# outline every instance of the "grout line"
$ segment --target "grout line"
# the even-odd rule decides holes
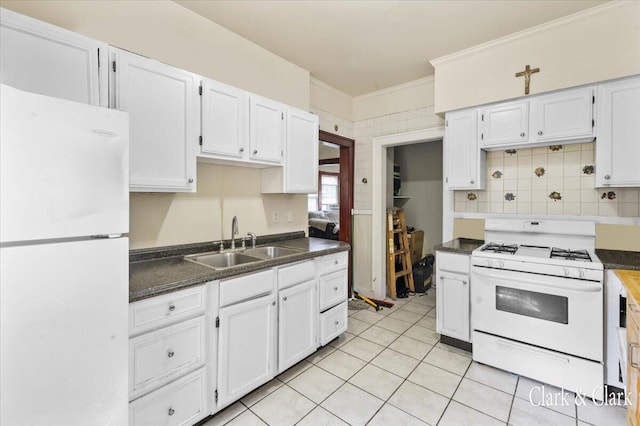
[[[512,410],[513,412],[513,407],[515,400],[520,378],[519,374],[517,377],[516,384],[513,395],[512,394],[512,399],[508,415],[507,420],[507,424],[508,424],[511,418]]]

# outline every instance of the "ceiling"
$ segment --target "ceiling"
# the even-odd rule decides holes
[[[442,56],[601,4],[607,1],[557,0],[500,0],[488,1],[476,0],[354,1],[234,0],[176,0],[180,4],[299,66],[310,71],[312,76],[352,96],[356,96],[435,74],[428,60]]]

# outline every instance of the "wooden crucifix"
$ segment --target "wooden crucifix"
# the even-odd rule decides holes
[[[540,72],[539,68],[532,69],[531,70],[530,65],[526,65],[525,70],[520,72],[517,72],[514,76],[519,77],[525,76],[525,95],[529,94],[530,86],[530,80],[531,74]]]

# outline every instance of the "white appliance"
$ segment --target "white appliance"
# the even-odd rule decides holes
[[[593,222],[561,221],[552,220],[538,221],[487,219],[485,226],[485,244],[473,252],[471,259],[473,354],[474,360],[535,379],[600,400],[604,397],[604,311],[603,266],[595,254],[595,226]]]
[[[20,91],[2,84],[0,93],[0,425],[127,425],[128,325],[128,238],[121,235],[128,232],[128,117],[126,113]]]

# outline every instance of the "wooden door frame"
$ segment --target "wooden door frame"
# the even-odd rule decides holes
[[[331,143],[339,146],[340,150],[339,164],[340,168],[339,189],[340,221],[339,240],[352,245],[352,215],[354,195],[354,164],[355,140],[321,130],[319,132],[319,141]],[[349,297],[351,297],[352,281],[352,251],[349,252]]]

